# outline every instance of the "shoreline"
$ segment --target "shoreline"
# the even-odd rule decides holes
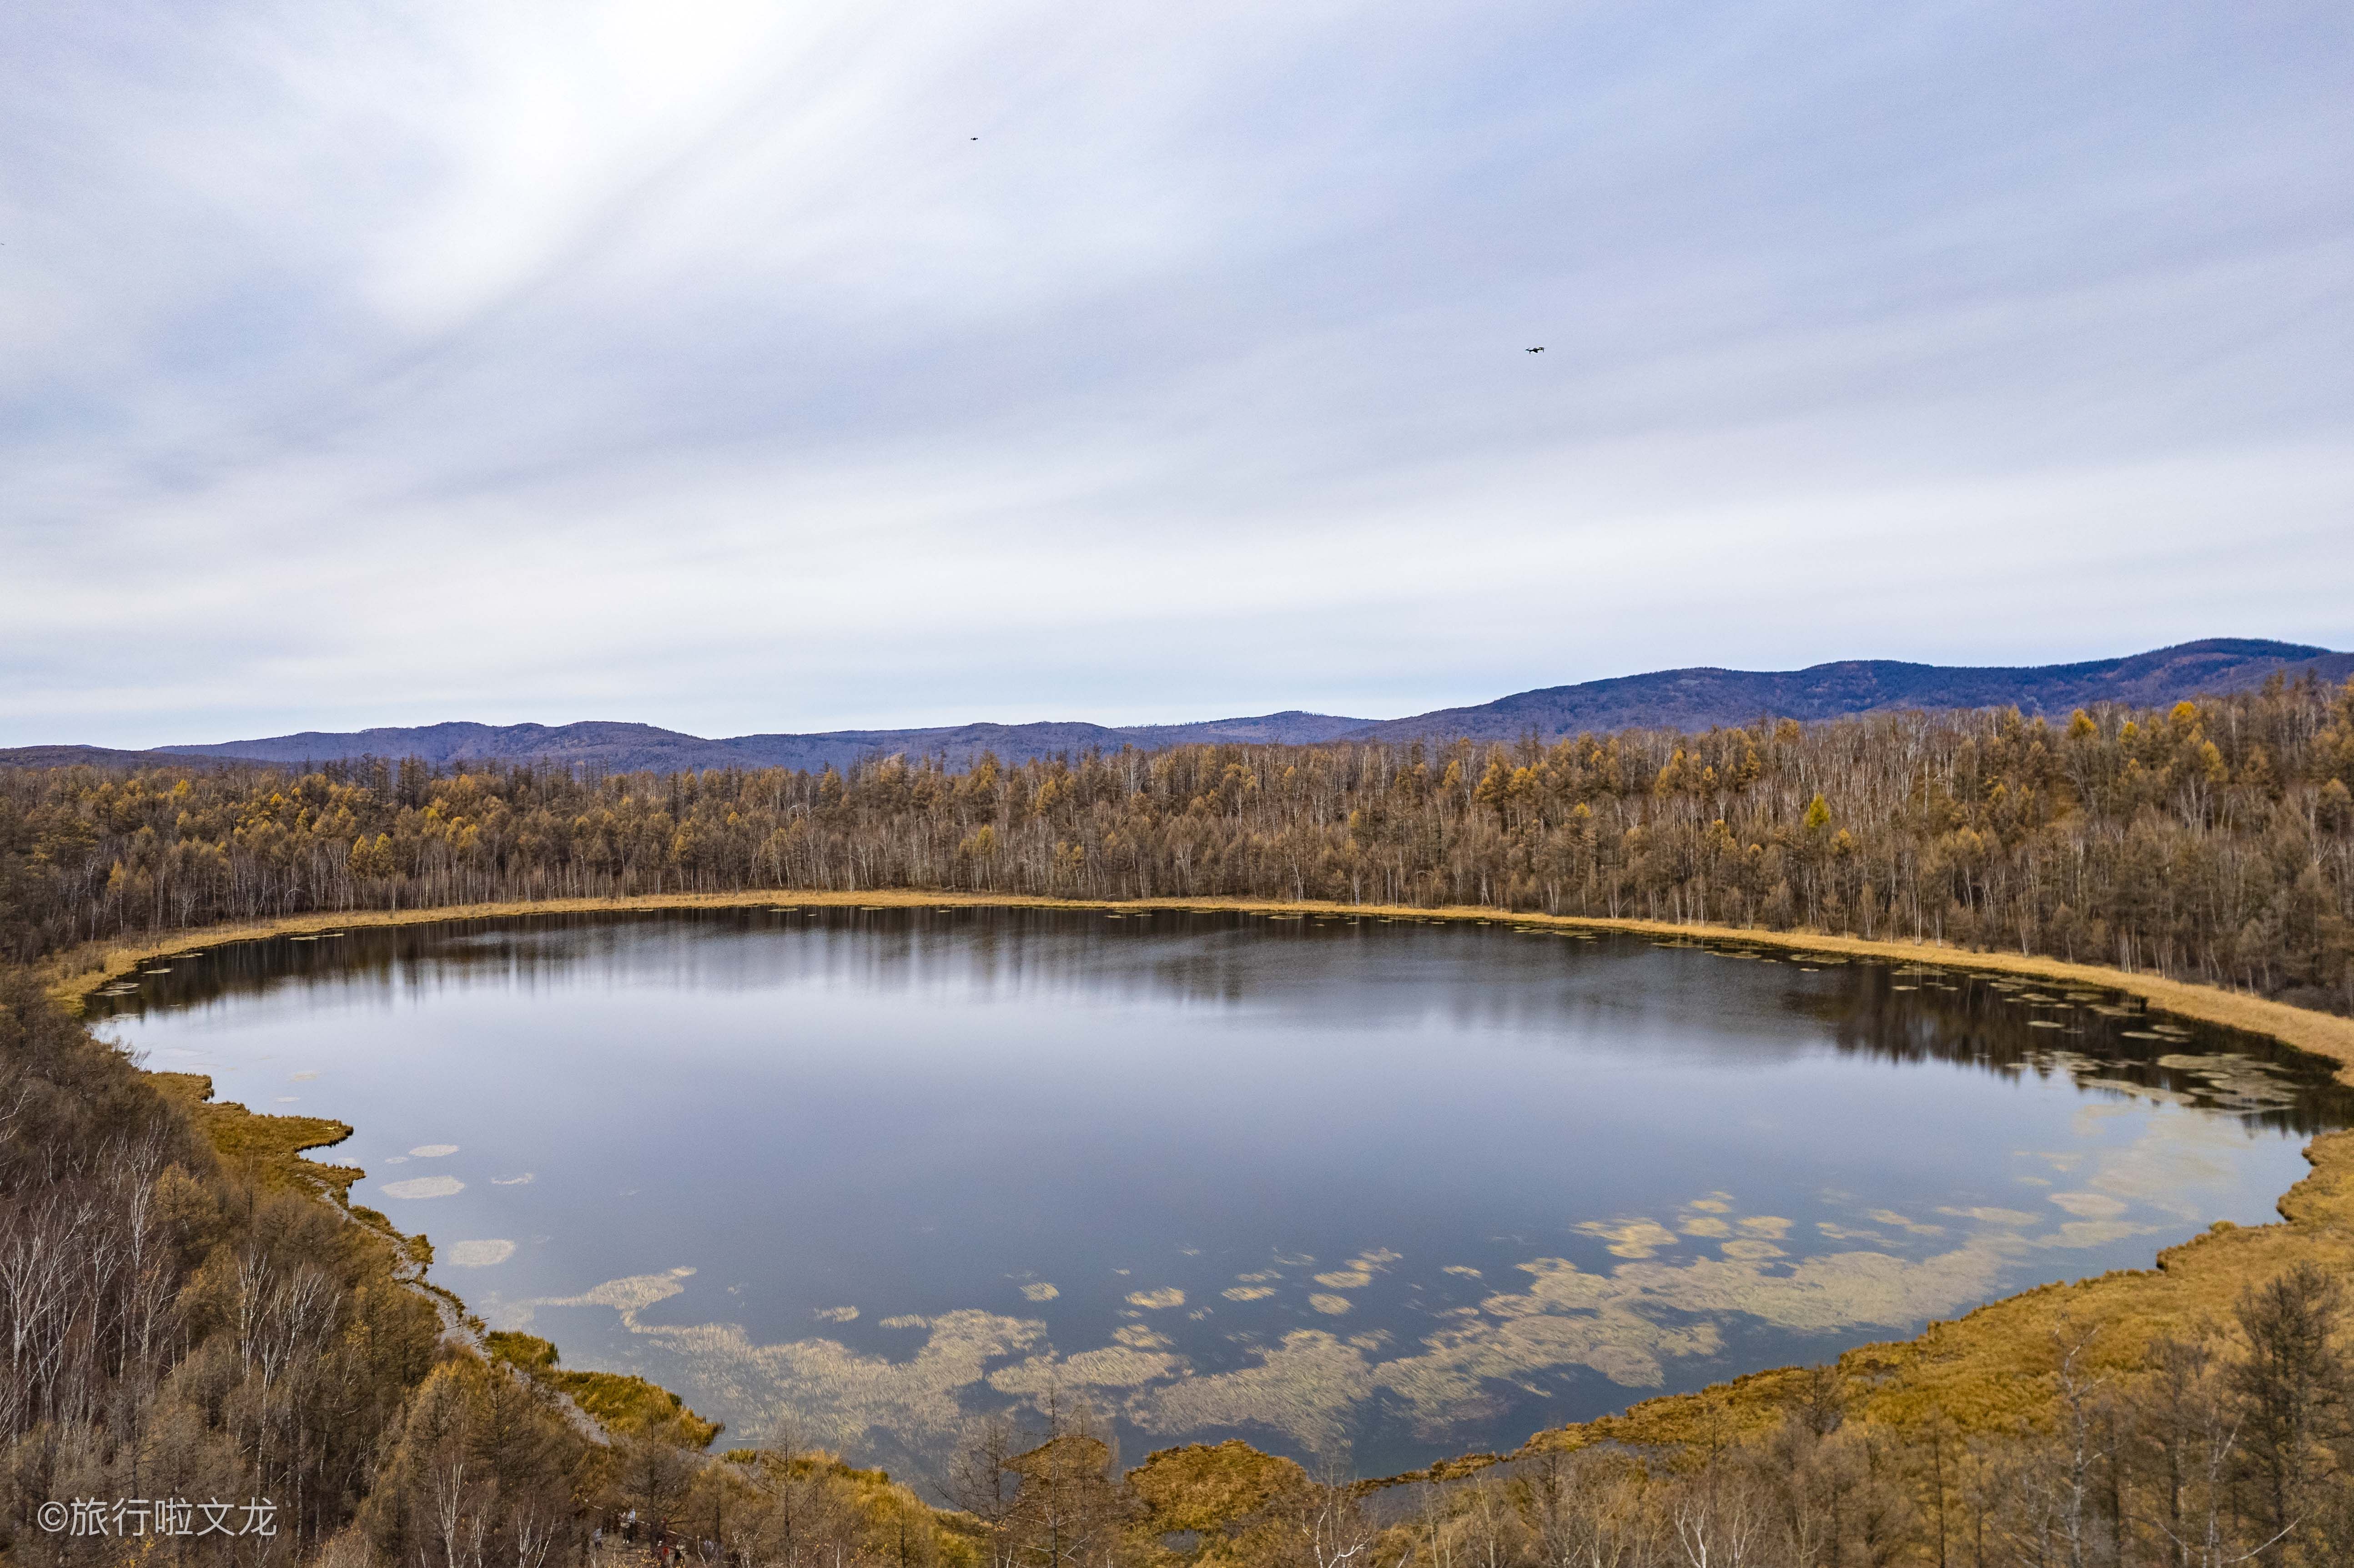
[[[1854,1345],[1833,1359],[1860,1386],[1859,1411],[1903,1428],[1936,1412],[1966,1411],[1960,1425],[1980,1430],[2035,1417],[2042,1404],[2055,1328],[2073,1323],[2097,1338],[2096,1360],[2123,1370],[2156,1332],[2192,1332],[2227,1309],[2232,1294],[2260,1271],[2318,1254],[2335,1268],[2354,1267],[2354,1130],[2319,1134],[2304,1150],[2311,1170],[2275,1202],[2280,1221],[2259,1226],[2219,1225],[2157,1254],[2149,1266],[2031,1287],[1902,1339]],[[146,944],[71,951],[53,961],[51,993],[74,1009],[93,990],[152,959],[226,943],[323,931],[563,914],[795,906],[1034,908],[1114,911],[1165,910],[1350,916],[1596,931],[1935,965],[2100,986],[2137,996],[2159,1011],[2261,1034],[2340,1065],[2339,1080],[2354,1086],[2354,1022],[2215,988],[2052,959],[1816,934],[1600,917],[1524,915],[1479,906],[1426,908],[1293,900],[1195,899],[1092,900],[894,891],[864,894],[776,892],[574,899],[305,916],[188,929]],[[1615,1414],[1538,1431],[1511,1453],[1469,1453],[1417,1471],[1358,1482],[1368,1489],[1450,1478],[1539,1453],[1599,1442],[1668,1447],[1702,1440],[1723,1423],[1763,1431],[1792,1398],[1802,1369],[1776,1368],[1742,1375],[1696,1392],[1639,1400]],[[263,1123],[318,1120],[269,1116],[214,1102],[212,1119],[232,1116],[272,1145]],[[357,1169],[329,1167],[325,1185],[358,1180]],[[423,1280],[418,1284],[466,1312],[447,1288]],[[306,1139],[281,1158],[343,1139]],[[341,1208],[349,1197],[322,1190],[316,1195]],[[79,959],[84,967],[69,976],[56,971]]]
[[[294,915],[269,920],[186,928],[140,945],[84,944],[46,962],[50,993],[77,1011],[88,994],[152,960],[216,945],[363,927],[393,927],[557,914],[631,913],[800,906],[905,908],[949,906],[1118,911],[1167,910],[1278,915],[1320,915],[1607,932],[1913,962],[2098,987],[2134,995],[2158,1010],[2199,1022],[2264,1034],[2295,1049],[2338,1064],[2338,1080],[2354,1088],[2354,1020],[2205,984],[2046,957],[1818,933],[1625,918],[1541,915],[1476,906],[1419,906],[1296,900],[1161,897],[1122,901],[892,889],[861,893],[780,890],[716,894],[654,894],[619,898],[587,897]]]

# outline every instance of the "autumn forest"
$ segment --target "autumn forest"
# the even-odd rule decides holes
[[[836,769],[588,776],[541,766],[444,769],[395,758],[295,768],[0,769],[0,1562],[325,1563],[330,1568],[621,1568],[686,1558],[739,1568],[896,1563],[1645,1568],[2326,1563],[2354,1547],[2354,1308],[2343,1283],[2354,1135],[2325,1135],[2283,1224],[2200,1236],[2165,1274],[2107,1275],[2073,1298],[2031,1291],[1978,1314],[1973,1383],[1905,1346],[1873,1348],[1607,1419],[1506,1457],[1379,1487],[1230,1444],[1164,1450],[1127,1471],[1084,1406],[980,1421],[947,1475],[893,1478],[788,1446],[735,1449],[676,1398],[636,1379],[567,1370],[546,1340],[489,1332],[422,1275],[431,1248],[345,1195],[354,1177],[294,1157],[347,1129],[203,1103],[196,1085],[139,1072],[43,991],[108,945],[225,922],[549,899],[803,890],[1442,906],[1825,932],[2042,955],[2211,983],[2330,1012],[2354,1009],[2354,690],[2276,683],[2261,692],[2150,711],[1953,712],[1482,746],[1189,747],[957,770],[897,756]],[[41,1510],[62,1497],[272,1497],[277,1533],[204,1542],[57,1532]]]
[[[929,889],[1103,899],[1254,897],[1441,906],[1827,931],[2042,954],[2215,983],[2344,1012],[2354,1000],[2354,691],[2275,684],[2264,692],[2148,712],[2080,712],[2057,724],[2001,711],[1884,715],[1802,726],[1786,720],[1692,735],[1645,731],[1507,747],[1200,747],[1103,754],[959,773],[896,756],[840,772],[734,771],[588,778],[541,767],[447,771],[391,758],[297,770],[239,766],[118,774],[84,768],[0,771],[0,943],[17,959],[127,934],[318,911],[746,889]]]

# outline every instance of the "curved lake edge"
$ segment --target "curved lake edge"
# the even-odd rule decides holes
[[[2238,1290],[2308,1258],[2338,1270],[2354,1270],[2354,1130],[2317,1137],[2304,1152],[2312,1171],[2277,1201],[2282,1224],[2219,1227],[2158,1254],[2153,1266],[2035,1287],[1929,1327],[1910,1340],[1867,1343],[1842,1352],[1834,1363],[1860,1388],[1859,1411],[1903,1430],[1935,1414],[1971,1431],[2032,1421],[2049,1402],[2048,1375],[2060,1330],[2091,1335],[2095,1359],[2130,1366],[2156,1334],[2190,1332],[2226,1318]],[[582,899],[287,916],[274,921],[182,930],[140,948],[107,948],[96,965],[51,987],[69,1006],[137,965],[200,947],[313,932],[569,914],[802,906],[917,908],[950,906],[1086,910],[1181,909],[1279,916],[1339,915],[1470,925],[1613,931],[1674,942],[1823,953],[2103,985],[2187,1018],[2263,1034],[2292,1049],[2339,1064],[2338,1079],[2354,1086],[2354,1022],[2215,988],[2097,966],[1938,946],[1723,927],[1521,914],[1482,906],[1428,908],[1301,901],[1209,899],[1079,900],[909,892],[800,894],[782,889],[757,895],[652,895],[626,900]],[[1676,1448],[1725,1429],[1763,1430],[1793,1403],[1805,1370],[1788,1366],[1742,1375],[1695,1392],[1642,1400],[1616,1414],[1540,1431],[1511,1454],[1475,1453],[1363,1484],[1377,1487],[1452,1478],[1547,1450],[1606,1443]],[[313,1119],[260,1116],[242,1107],[218,1107],[260,1123]],[[466,1317],[457,1296],[434,1283],[427,1287]]]
[[[1596,916],[1551,916],[1477,906],[1419,906],[1294,900],[1171,897],[1137,900],[1094,900],[896,889],[853,893],[776,889],[755,893],[642,895],[625,898],[573,898],[294,915],[268,920],[185,928],[139,946],[86,944],[49,961],[51,994],[76,1010],[89,994],[154,959],[222,944],[309,933],[548,915],[758,908],[778,906],[888,908],[960,907],[1068,910],[1188,910],[1284,916],[1325,915],[1621,933],[1684,941],[1849,956],[2067,981],[2133,994],[2159,1010],[2206,1023],[2262,1034],[2291,1048],[2338,1065],[2338,1081],[2354,1087],[2354,1020],[2198,982],[2032,955],[1786,930]]]

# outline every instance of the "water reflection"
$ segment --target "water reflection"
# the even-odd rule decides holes
[[[355,1196],[436,1237],[440,1274],[496,1323],[549,1333],[573,1363],[642,1370],[748,1436],[795,1436],[900,1467],[928,1464],[973,1410],[1058,1389],[1105,1407],[1140,1447],[1238,1434],[1293,1453],[1347,1446],[1366,1469],[1396,1469],[1672,1389],[1890,1334],[2034,1282],[2135,1265],[2215,1218],[2260,1223],[2301,1167],[2302,1139],[2349,1118],[2346,1090],[2264,1041],[2151,1016],[2126,998],[1943,969],[1516,927],[1230,914],[784,908],[410,927],[244,944],[161,963],[100,1003],[157,1066],[215,1072],[225,1098],[343,1117],[361,1130],[337,1155],[369,1169]]]

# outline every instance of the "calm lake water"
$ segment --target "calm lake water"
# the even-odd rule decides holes
[[[211,1073],[223,1100],[342,1118],[358,1130],[327,1158],[366,1167],[353,1197],[432,1237],[440,1278],[493,1323],[555,1339],[567,1365],[642,1372],[748,1442],[791,1436],[899,1469],[930,1470],[970,1414],[1062,1391],[1116,1418],[1125,1453],[1235,1435],[1295,1456],[1343,1452],[1362,1473],[1391,1472],[1741,1372],[1900,1335],[2033,1283],[2137,1266],[2215,1221],[2268,1222],[2312,1132],[2348,1122],[2348,1094],[2262,1041],[2148,1014],[2110,994],[1929,969],[1481,926],[1204,913],[786,909],[451,924],[250,943],[163,960],[92,1007],[155,1068]]]

